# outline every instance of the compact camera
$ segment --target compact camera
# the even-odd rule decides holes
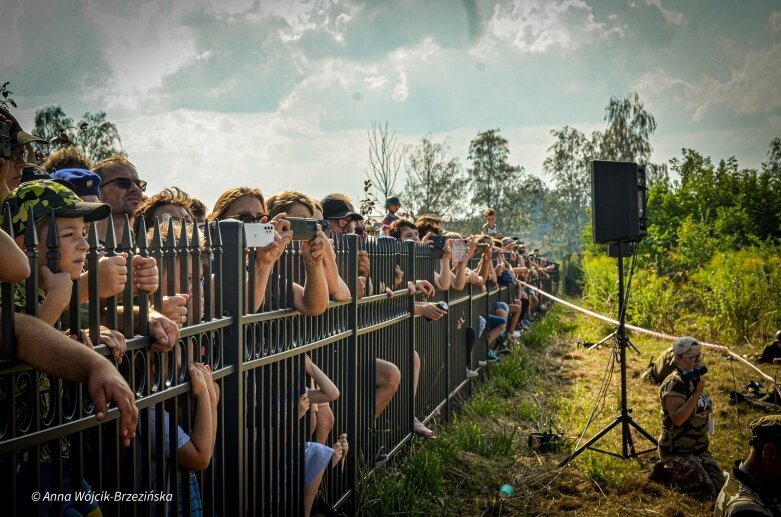
[[[317,235],[317,226],[322,222],[316,219],[306,218],[287,217],[286,220],[290,222],[291,228],[293,235],[292,239],[298,241],[309,241],[315,239]]]
[[[691,381],[695,387],[699,384],[701,376],[708,372],[707,366],[700,366],[683,372],[682,377],[684,381]]]
[[[7,123],[0,122],[0,157],[6,159],[10,158],[11,154],[11,142],[10,127]]]

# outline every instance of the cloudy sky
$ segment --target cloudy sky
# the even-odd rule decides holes
[[[226,187],[253,185],[270,194],[290,187],[318,196],[335,190],[358,196],[368,159],[367,129],[375,122],[388,123],[402,142],[412,144],[430,133],[437,141],[448,137],[453,153],[465,164],[469,141],[481,130],[498,127],[511,143],[511,161],[538,175],[552,138],[549,131],[569,124],[587,133],[601,127],[608,98],[636,89],[659,124],[653,140],[654,161],[665,161],[689,146],[716,159],[735,155],[743,166],[758,168],[773,137],[781,134],[781,1],[760,0],[563,0],[255,0],[0,0],[0,82],[10,80],[23,127],[31,127],[35,109],[57,103],[75,119],[85,112],[104,110],[120,130],[123,146],[152,190],[175,184],[211,204]]]

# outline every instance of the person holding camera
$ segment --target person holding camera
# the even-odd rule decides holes
[[[659,462],[655,466],[650,479],[671,484],[677,489],[705,498],[714,498],[724,484],[724,477],[718,464],[708,451],[709,443],[708,435],[713,433],[712,401],[704,392],[707,369],[702,364],[703,356],[700,343],[692,337],[681,337],[673,345],[675,369],[663,382],[660,388],[660,397],[662,416],[662,428],[658,443]]]
[[[778,489],[781,484],[781,415],[767,415],[752,421],[750,427],[752,434],[750,442],[750,453],[745,461],[736,460],[717,499],[714,511],[714,517],[758,516],[781,516],[781,500]]]

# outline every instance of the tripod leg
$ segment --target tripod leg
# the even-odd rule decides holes
[[[612,422],[595,435],[584,444],[578,448],[569,455],[564,458],[559,464],[559,466],[563,466],[570,462],[573,459],[590,447],[594,443],[622,421],[621,417],[618,417]]]
[[[629,423],[647,439],[656,446],[658,446],[657,440],[632,419],[630,417]]]

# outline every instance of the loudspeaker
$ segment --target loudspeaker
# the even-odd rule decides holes
[[[622,242],[638,242],[645,234],[645,202],[646,198],[645,177],[645,168],[633,162],[592,161],[592,242],[606,244]]]

